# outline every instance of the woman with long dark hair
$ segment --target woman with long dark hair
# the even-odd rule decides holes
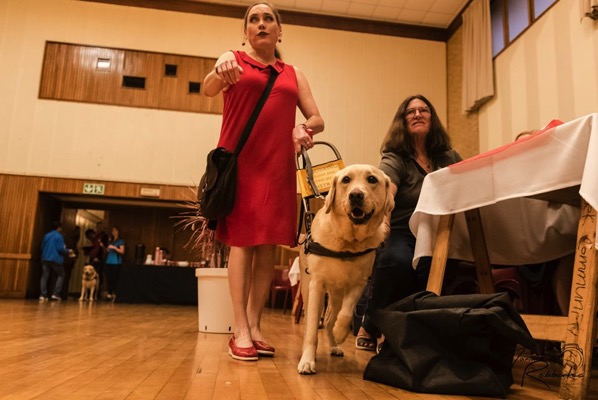
[[[373,351],[376,347],[377,328],[372,325],[368,317],[368,310],[384,307],[411,294],[425,289],[429,272],[431,259],[423,257],[415,270],[412,265],[416,238],[410,231],[409,220],[415,209],[419,198],[423,181],[427,174],[461,160],[460,155],[452,149],[450,139],[438,116],[433,104],[421,94],[407,97],[399,106],[381,146],[381,158],[380,167],[390,178],[395,201],[395,206],[390,216],[391,232],[384,245],[377,253],[366,312],[356,340],[356,348]]]

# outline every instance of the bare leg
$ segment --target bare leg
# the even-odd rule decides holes
[[[276,245],[260,245],[255,248],[253,260],[252,280],[247,311],[247,315],[250,328],[251,338],[254,340],[267,342],[262,335],[260,326],[261,316],[268,297],[274,270],[276,249]]]
[[[241,348],[253,346],[250,329],[250,324],[248,319],[247,308],[251,286],[252,270],[252,262],[255,251],[253,247],[231,247],[228,266],[228,280],[234,315],[234,333],[236,345]]]

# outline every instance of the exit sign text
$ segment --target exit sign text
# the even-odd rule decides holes
[[[105,185],[103,184],[91,183],[84,183],[83,189],[83,193],[86,194],[103,195],[105,190]]]

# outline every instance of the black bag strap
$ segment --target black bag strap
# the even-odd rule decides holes
[[[248,137],[269,95],[272,89],[274,82],[279,74],[273,67],[269,65],[268,68],[270,71],[270,75],[267,83],[265,88],[260,97],[246,125],[237,144],[237,145],[234,153],[237,157],[240,152],[248,139]]]

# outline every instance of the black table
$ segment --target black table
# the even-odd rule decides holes
[[[118,286],[116,300],[117,303],[142,303],[165,304],[192,305],[197,305],[197,279],[195,275],[195,268],[146,265],[129,265],[122,265]]]

